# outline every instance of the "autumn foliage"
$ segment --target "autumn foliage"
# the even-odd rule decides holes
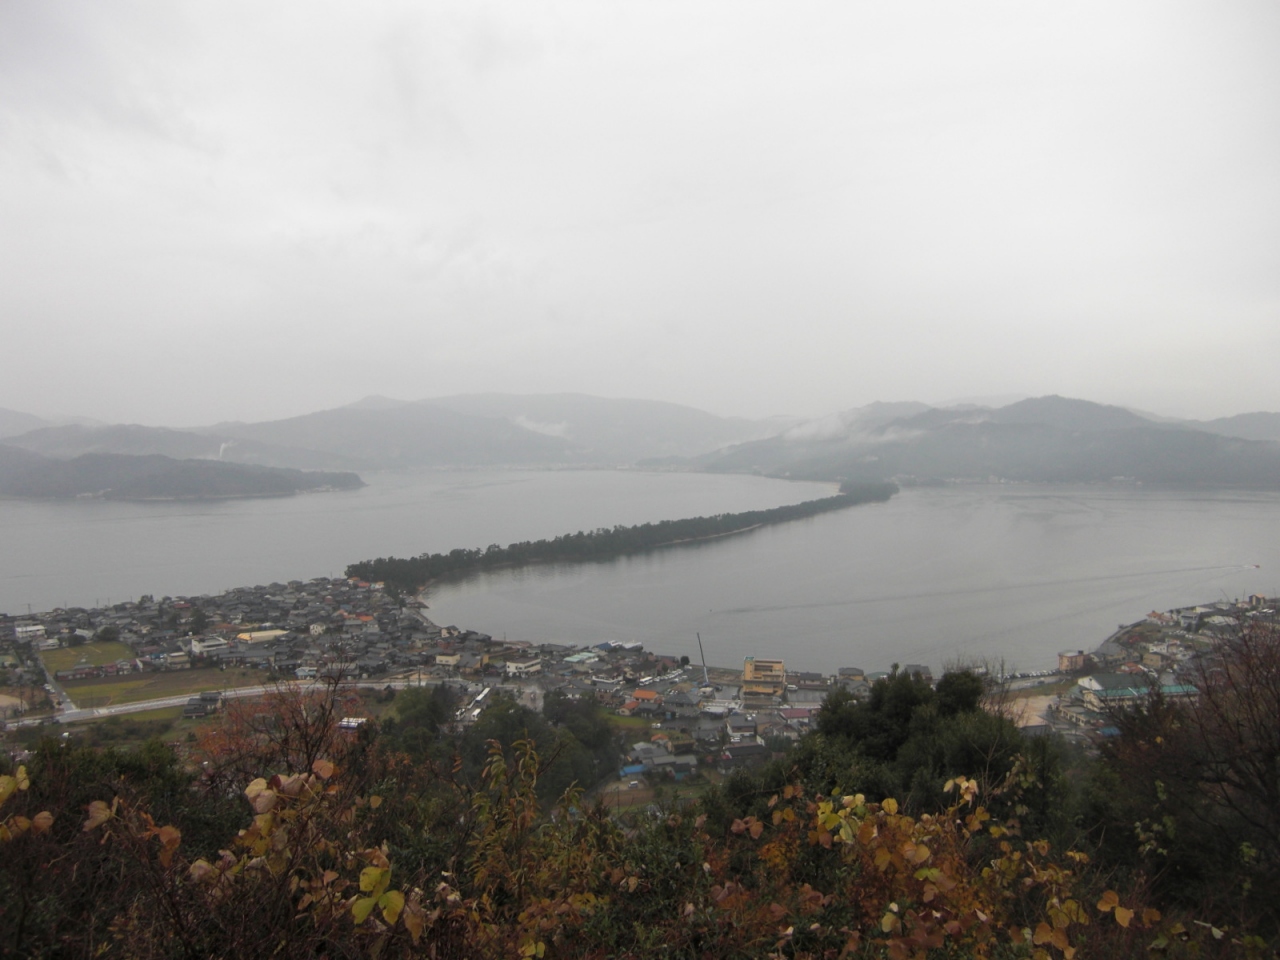
[[[572,790],[549,816],[537,803],[538,758],[532,743],[520,742],[511,760],[495,742],[479,790],[455,789],[453,856],[444,864],[402,863],[395,844],[378,838],[385,797],[351,789],[362,776],[318,756],[309,769],[254,778],[241,790],[245,824],[214,857],[188,854],[181,832],[121,798],[90,802],[76,817],[76,838],[60,843],[49,837],[50,814],[9,814],[0,837],[7,847],[34,843],[47,859],[86,854],[85,841],[110,862],[125,896],[116,898],[95,942],[5,944],[9,954],[126,957],[294,956],[460,957],[779,957],[1062,957],[1257,953],[1261,946],[1223,930],[1167,921],[1159,912],[1111,889],[1090,893],[1087,856],[1021,837],[1017,824],[991,818],[975,781],[958,777],[945,785],[951,804],[937,815],[909,816],[894,799],[814,795],[797,782],[767,799],[768,816],[735,818],[723,832],[710,830],[707,815],[673,809],[645,824],[620,823]],[[0,798],[9,801],[30,786],[25,771],[0,780]]]
[[[46,743],[26,766],[0,778],[0,957],[256,957],[607,958],[935,958],[1258,957],[1274,955],[1256,909],[1233,920],[1168,895],[1170,832],[1200,828],[1225,837],[1226,811],[1245,810],[1259,825],[1242,835],[1265,860],[1271,820],[1221,754],[1250,683],[1271,680],[1261,659],[1249,673],[1214,671],[1204,701],[1178,708],[1154,702],[1128,719],[1131,728],[1103,761],[1123,764],[1130,798],[1182,771],[1175,792],[1161,785],[1144,810],[1112,809],[1133,858],[1116,858],[1086,829],[1046,833],[1043,799],[1067,781],[1043,759],[1011,752],[1003,730],[951,703],[933,702],[907,680],[881,690],[885,710],[832,704],[815,739],[793,755],[794,766],[735,780],[694,801],[618,817],[573,786],[548,805],[545,784],[562,739],[541,756],[532,739],[491,740],[479,760],[440,748],[410,755],[371,723],[349,732],[337,722],[356,706],[341,689],[283,690],[231,709],[196,742],[186,769],[159,743],[127,755]],[[849,780],[892,780],[914,764],[910,795],[872,795]],[[896,743],[879,724],[898,704],[917,700],[902,722],[912,733]],[[957,757],[985,758],[980,769],[924,782]],[[1268,892],[1243,889],[1240,903],[1266,903]],[[959,748],[974,742],[991,745],[986,753]]]

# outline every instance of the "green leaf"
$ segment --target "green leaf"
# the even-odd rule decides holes
[[[394,925],[399,917],[404,907],[405,899],[402,892],[395,890],[391,890],[382,895],[378,902],[382,909],[383,917],[388,924]]]
[[[352,914],[354,921],[357,925],[362,923],[367,919],[377,902],[377,897],[372,897],[358,898],[352,906]]]
[[[390,870],[371,866],[363,869],[360,874],[359,887],[362,892],[370,893],[376,899],[385,891],[389,883]]]

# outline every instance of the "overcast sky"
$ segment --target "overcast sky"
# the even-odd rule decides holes
[[[727,415],[820,414],[873,401],[1055,392],[1192,417],[1280,406],[1280,3],[1258,2],[921,2],[347,3],[0,0],[0,406],[37,413],[174,425],[290,416],[378,393],[408,399],[466,391],[578,392],[675,400]]]

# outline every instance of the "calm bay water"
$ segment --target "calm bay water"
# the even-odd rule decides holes
[[[1269,494],[1186,494],[1119,488],[1038,486],[972,486],[905,491],[888,503],[867,505],[705,544],[586,566],[550,566],[480,575],[465,583],[434,588],[429,599],[437,622],[463,624],[515,639],[588,643],[614,639],[643,641],[648,649],[697,657],[695,632],[701,632],[709,662],[733,666],[749,655],[782,657],[795,668],[830,671],[841,665],[885,670],[893,663],[925,663],[935,670],[958,659],[1002,659],[1021,670],[1054,667],[1059,649],[1096,647],[1118,624],[1139,619],[1149,611],[1255,593],[1280,594],[1280,496]]]
[[[16,614],[73,605],[91,606],[149,593],[158,596],[214,593],[236,586],[340,575],[350,562],[381,556],[406,556],[554,536],[583,529],[771,507],[831,494],[830,484],[796,484],[754,477],[618,471],[486,471],[393,472],[362,474],[369,485],[361,490],[271,499],[168,503],[0,500],[0,611]]]
[[[886,504],[867,505],[717,541],[583,566],[549,565],[477,576],[465,582],[431,589],[432,618],[522,640],[576,643],[639,639],[649,649],[697,657],[695,633],[700,631],[711,662],[731,666],[747,655],[780,656],[799,669],[832,670],[842,664],[882,670],[894,662],[927,663],[936,670],[957,658],[1001,658],[1026,670],[1052,666],[1058,649],[1096,646],[1118,623],[1136,620],[1150,610],[1260,592],[1280,594],[1280,494],[1178,494],[1129,488],[1049,486],[974,486],[905,491]],[[0,609],[13,613],[155,595],[199,595],[239,585],[339,574],[353,560],[543,537],[581,529],[767,507],[828,494],[832,487],[747,477],[584,471],[543,472],[485,471],[373,474],[366,490],[283,499],[196,504],[48,503],[0,500]]]

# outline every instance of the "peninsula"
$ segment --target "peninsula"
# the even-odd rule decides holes
[[[346,568],[347,576],[385,584],[388,590],[402,594],[414,594],[431,582],[481,571],[550,562],[584,562],[604,560],[663,547],[685,545],[816,515],[861,504],[886,501],[899,490],[893,482],[845,482],[834,496],[768,509],[608,528],[562,535],[550,540],[525,541],[502,547],[496,544],[484,549],[455,548],[447,553],[425,553],[413,558],[381,558],[353,563]]]

